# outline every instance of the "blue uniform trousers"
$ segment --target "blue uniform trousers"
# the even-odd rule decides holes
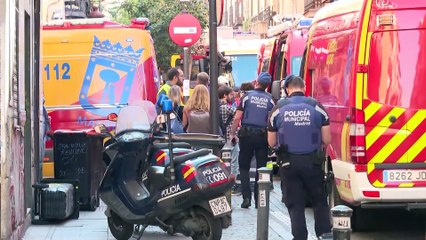
[[[305,212],[305,203],[306,195],[311,200],[314,213],[315,225],[315,232],[318,237],[325,233],[331,232],[330,215],[330,211],[328,206],[326,193],[324,191],[324,175],[320,165],[313,164],[312,154],[305,155],[290,155],[289,159],[290,165],[280,168],[280,175],[282,180],[284,195],[284,200],[290,216],[292,232],[295,240],[306,240],[308,236],[306,225]]]
[[[266,136],[259,134],[255,134],[248,136],[240,137],[239,142],[240,151],[239,154],[239,164],[242,194],[243,198],[251,199],[250,178],[249,173],[252,156],[256,156],[256,168],[265,167],[267,163],[268,159],[268,147],[267,143]],[[255,203],[257,203],[257,197],[258,187],[257,183],[258,179],[258,174],[256,171],[256,178],[254,188],[254,195]]]

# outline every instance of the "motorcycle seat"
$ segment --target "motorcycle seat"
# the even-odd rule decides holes
[[[202,156],[204,156],[209,154],[212,152],[208,149],[200,149],[186,154],[175,157],[174,160],[175,163],[182,163],[188,160]]]

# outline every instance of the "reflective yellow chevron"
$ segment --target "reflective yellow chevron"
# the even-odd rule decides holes
[[[387,185],[383,183],[382,183],[378,180],[376,180],[373,184],[373,186],[383,188]]]
[[[369,149],[377,140],[389,127],[392,123],[389,119],[391,116],[395,116],[397,118],[401,116],[405,111],[405,109],[399,108],[393,108],[373,129],[366,137],[366,149]]]
[[[365,108],[364,112],[365,110],[365,122],[366,122],[382,107],[382,104],[380,104],[376,102],[372,102]]]
[[[407,161],[407,155],[408,154],[408,162],[411,162],[418,153],[425,147],[426,143],[424,139],[425,135],[423,133],[423,136],[418,139],[410,148],[407,152],[407,154],[405,154],[398,159],[396,163],[402,163]],[[413,132],[426,117],[426,111],[418,111],[413,115],[407,123],[407,136]]]

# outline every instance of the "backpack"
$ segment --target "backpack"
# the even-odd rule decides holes
[[[210,116],[209,112],[207,112],[203,110],[192,110],[194,111],[190,111],[188,118],[188,125],[187,132],[190,133],[210,133],[210,126],[209,122]]]

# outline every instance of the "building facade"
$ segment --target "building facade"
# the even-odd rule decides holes
[[[266,38],[266,34],[269,28],[278,25],[283,22],[283,18],[298,18],[302,16],[309,17],[313,17],[317,10],[326,4],[334,0],[224,0],[224,14],[222,24],[222,26],[233,27],[234,29],[253,32],[261,36],[261,38]]]
[[[33,201],[31,186],[36,179],[35,170],[40,160],[40,117],[42,102],[38,76],[39,32],[39,18],[40,0],[2,0],[0,4],[0,200],[0,239],[21,239],[30,220],[30,211]]]

